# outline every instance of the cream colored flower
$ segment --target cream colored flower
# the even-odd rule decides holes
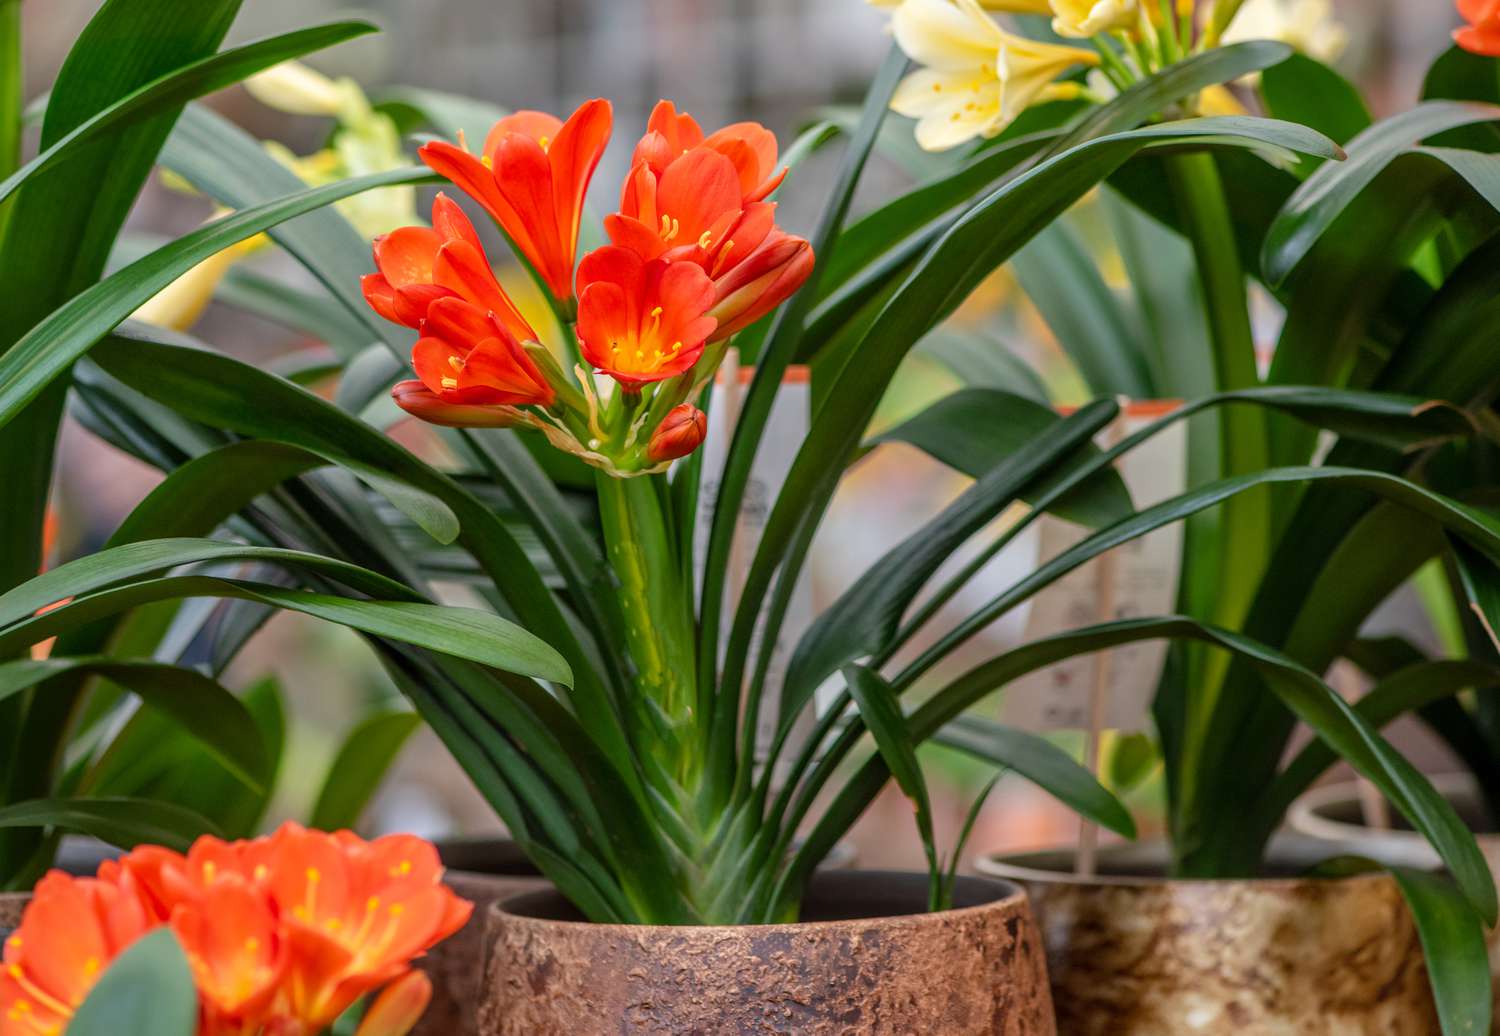
[[[946,150],[973,138],[996,136],[1031,104],[1048,96],[1057,77],[1076,64],[1096,64],[1099,58],[1091,51],[1039,42],[1006,32],[985,13],[977,0],[906,0],[894,11],[893,30],[898,43],[909,57],[924,67],[909,75],[899,86],[891,104],[895,112],[918,120],[916,138],[924,150]]]
[[[1054,17],[1052,24],[1054,31],[1060,36],[1082,39],[1118,29],[1126,28],[1136,23],[1139,15],[1139,0],[1049,0]]]
[[[1348,43],[1348,32],[1335,16],[1331,0],[1246,0],[1222,38],[1225,44],[1260,39],[1269,39],[1287,43],[1303,53],[1322,61],[1333,61],[1342,54]]]
[[[244,86],[257,100],[269,107],[291,114],[340,118],[368,107],[362,92],[353,79],[343,78],[334,80],[297,61],[288,61],[253,75],[244,81]]]

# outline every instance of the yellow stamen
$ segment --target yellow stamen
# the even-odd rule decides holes
[[[544,152],[550,151],[551,138],[544,135],[539,138],[538,141],[539,145]]]
[[[700,237],[698,241],[698,246],[706,251],[711,247],[712,241],[712,236],[710,231],[705,231]]]
[[[457,132],[457,141],[458,145],[463,151],[468,152],[469,150],[466,134],[463,128],[459,128]]]
[[[440,383],[443,389],[449,391],[457,390],[458,384],[457,378],[445,377],[441,379]]]
[[[661,230],[659,235],[663,241],[669,243],[675,239],[680,232],[680,222],[664,213],[661,218]]]
[[[465,367],[465,360],[457,355],[450,355],[449,360],[449,365],[455,371],[461,373]]]

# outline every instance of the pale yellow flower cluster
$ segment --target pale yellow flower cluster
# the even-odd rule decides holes
[[[1169,5],[1159,0],[868,0],[872,4],[891,11],[891,31],[905,54],[920,66],[901,83],[893,99],[892,110],[917,120],[916,137],[923,149],[938,151],[1002,133],[1028,106],[1050,99],[1098,95],[1099,90],[1059,79],[1076,66],[1103,66],[1104,81],[1112,91],[1153,73],[1187,53],[1216,45],[1223,22],[1230,22],[1222,42],[1274,38],[1323,61],[1337,58],[1348,38],[1333,16],[1332,0],[1257,0],[1201,5],[1192,0],[1177,0]],[[1063,38],[1094,41],[1098,49],[1090,50],[1033,40],[1007,31],[993,18],[994,13],[1050,16],[1053,33]],[[1203,111],[1243,111],[1228,89],[1214,88],[1201,98]]]
[[[916,137],[925,150],[944,150],[978,137],[995,137],[1032,103],[1060,94],[1054,82],[1073,66],[1098,64],[1098,55],[1091,51],[1035,41],[1003,30],[987,13],[985,8],[1035,11],[1037,0],[1010,0],[1001,8],[997,0],[982,5],[980,0],[904,0],[893,9],[892,30],[903,51],[923,67],[909,75],[898,88],[891,106],[896,112],[917,119]]]
[[[348,178],[399,169],[412,163],[404,152],[396,126],[388,117],[374,110],[359,85],[349,78],[332,79],[298,62],[286,62],[249,78],[244,85],[259,102],[289,114],[333,118],[338,125],[328,148],[302,157],[276,142],[264,142],[265,150],[310,186],[319,186]],[[258,235],[206,259],[136,311],[132,318],[171,330],[186,331],[196,323],[233,265],[267,244],[266,235]],[[414,187],[391,187],[368,191],[340,201],[334,207],[351,222],[361,237],[369,239],[418,222]],[[169,185],[191,192],[191,186],[169,178]]]

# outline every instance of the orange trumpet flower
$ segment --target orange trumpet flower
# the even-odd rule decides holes
[[[1459,46],[1473,53],[1484,56],[1500,57],[1500,0],[1458,0],[1458,10],[1470,24],[1456,31],[1454,37]]]
[[[716,298],[712,281],[695,263],[643,258],[631,249],[608,245],[586,256],[579,267],[579,317],[577,326],[583,357],[599,371],[614,378],[627,389],[638,390],[642,385],[676,376],[693,367],[717,322],[706,314]]]
[[[374,258],[380,272],[363,277],[362,288],[368,304],[387,320],[420,330],[433,303],[446,298],[459,298],[498,318],[515,338],[525,341],[538,337],[494,277],[479,237],[462,209],[444,194],[438,194],[432,209],[433,228],[404,227],[374,240]]]
[[[4,943],[4,970],[0,974],[0,1036],[33,1036],[62,1032],[106,968],[127,947],[156,924],[133,887],[124,887],[100,880],[74,878],[60,872],[51,872],[39,882],[18,930]]]
[[[422,327],[422,336],[413,348],[413,366],[421,382],[445,404],[485,406],[522,405],[551,406],[557,393],[508,327],[494,314],[459,299],[442,299],[432,304]]]
[[[405,1036],[431,995],[424,979],[412,979],[411,961],[467,923],[472,907],[441,884],[442,868],[432,845],[413,836],[393,835],[367,842],[346,831],[327,835],[289,823],[269,838],[233,843],[203,837],[185,855],[149,846],[101,866],[98,879],[77,879],[55,872],[38,884],[19,931],[6,944],[0,983],[0,1036],[34,1036],[61,1032],[100,975],[127,946],[152,929],[170,924],[187,956],[200,997],[200,1036],[321,1032],[359,998],[386,986],[360,1036]]]
[[[674,160],[701,145],[724,155],[735,167],[742,190],[742,204],[746,205],[763,200],[779,187],[786,174],[786,169],[777,171],[778,147],[775,135],[758,123],[744,122],[728,126],[706,137],[697,121],[689,114],[678,112],[672,101],[661,100],[648,120],[647,133],[636,146],[632,166],[645,165],[659,177]]]
[[[556,299],[565,302],[572,298],[574,264],[585,195],[612,131],[612,106],[598,98],[581,105],[565,123],[543,112],[524,111],[498,121],[488,134],[482,159],[471,154],[464,147],[442,142],[430,142],[418,151],[423,161],[437,173],[449,179],[483,205],[545,281]]]
[[[695,262],[715,281],[716,340],[727,338],[764,315],[795,291],[812,271],[812,254],[807,242],[776,229],[774,204],[762,200],[781,180],[775,173],[776,145],[774,136],[754,123],[738,124],[704,139],[696,122],[663,101],[652,116],[650,129],[637,148],[635,165],[622,194],[621,211],[606,218],[606,228],[613,242],[646,258]]]

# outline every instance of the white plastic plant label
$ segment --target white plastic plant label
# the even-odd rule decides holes
[[[1150,729],[1149,712],[1167,650],[1164,641],[1149,641],[1113,649],[1101,668],[1099,655],[1082,655],[1039,671],[1008,686],[1001,701],[1002,722],[1029,730],[1088,729],[1097,715],[1105,729],[1136,731]],[[1038,595],[1031,604],[1026,633],[1027,641],[1117,619],[1173,613],[1177,594],[1183,533],[1181,523],[1173,523],[1079,568]],[[1185,481],[1186,422],[1178,422],[1125,456],[1117,466],[1138,510],[1183,492]],[[1040,560],[1050,559],[1085,538],[1090,531],[1047,514],[1040,521]],[[1180,405],[1171,401],[1129,404],[1117,425],[1099,441],[1104,447],[1160,418]]]

